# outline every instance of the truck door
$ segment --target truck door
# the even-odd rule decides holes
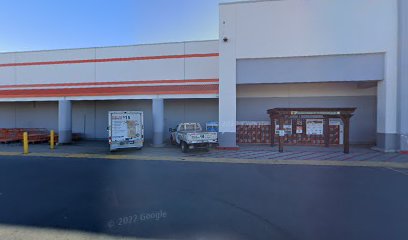
[[[143,116],[143,112],[129,111],[116,111],[112,112],[109,112],[109,139],[111,151],[122,148],[141,148],[143,145],[144,137]]]

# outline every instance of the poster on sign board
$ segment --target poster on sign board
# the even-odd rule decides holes
[[[309,135],[323,135],[323,130],[324,120],[322,119],[307,119],[306,122],[306,134]]]
[[[283,128],[284,130],[286,135],[291,135],[292,133],[292,120],[289,120],[285,125],[284,123]],[[275,120],[275,134],[279,135],[280,126],[277,120]]]

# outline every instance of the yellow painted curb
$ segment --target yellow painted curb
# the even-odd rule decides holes
[[[31,153],[24,155],[22,153],[14,152],[0,152],[0,156],[14,156],[37,157],[75,158],[96,159],[121,160],[155,161],[165,161],[188,162],[215,163],[244,164],[278,165],[298,165],[321,166],[331,166],[354,167],[368,167],[393,168],[408,169],[408,163],[394,162],[385,162],[363,161],[350,161],[328,160],[282,160],[260,159],[249,159],[227,158],[218,158],[196,157],[176,157],[144,155],[121,155],[99,154],[81,154],[59,153]]]

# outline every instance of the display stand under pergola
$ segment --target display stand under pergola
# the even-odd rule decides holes
[[[275,140],[276,130],[279,130],[279,142],[278,140],[279,148],[279,152],[283,152],[284,142],[284,136],[285,132],[284,125],[285,121],[289,119],[298,119],[315,118],[319,118],[324,120],[323,131],[325,147],[330,147],[329,134],[329,120],[334,118],[338,118],[342,120],[344,127],[344,153],[348,154],[350,151],[350,144],[349,140],[350,136],[350,119],[353,115],[356,108],[275,108],[267,110],[271,120],[271,145],[274,146],[275,144]],[[279,129],[275,129],[275,120],[277,120],[279,124]]]

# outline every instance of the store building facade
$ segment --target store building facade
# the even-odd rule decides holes
[[[266,109],[281,108],[324,107],[328,108],[353,107],[357,108],[351,122],[350,140],[352,144],[372,144],[382,151],[408,151],[408,70],[407,23],[408,4],[402,0],[337,0],[333,1],[317,0],[288,0],[284,1],[252,1],[220,4],[220,40],[114,47],[9,53],[0,53],[0,128],[35,127],[58,129],[61,135],[77,132],[90,139],[103,139],[107,137],[107,112],[115,110],[140,110],[145,112],[145,125],[146,139],[151,140],[179,122],[198,122],[219,121],[219,145],[226,148],[237,148],[237,123],[270,121]],[[155,138],[155,143],[166,140]]]

